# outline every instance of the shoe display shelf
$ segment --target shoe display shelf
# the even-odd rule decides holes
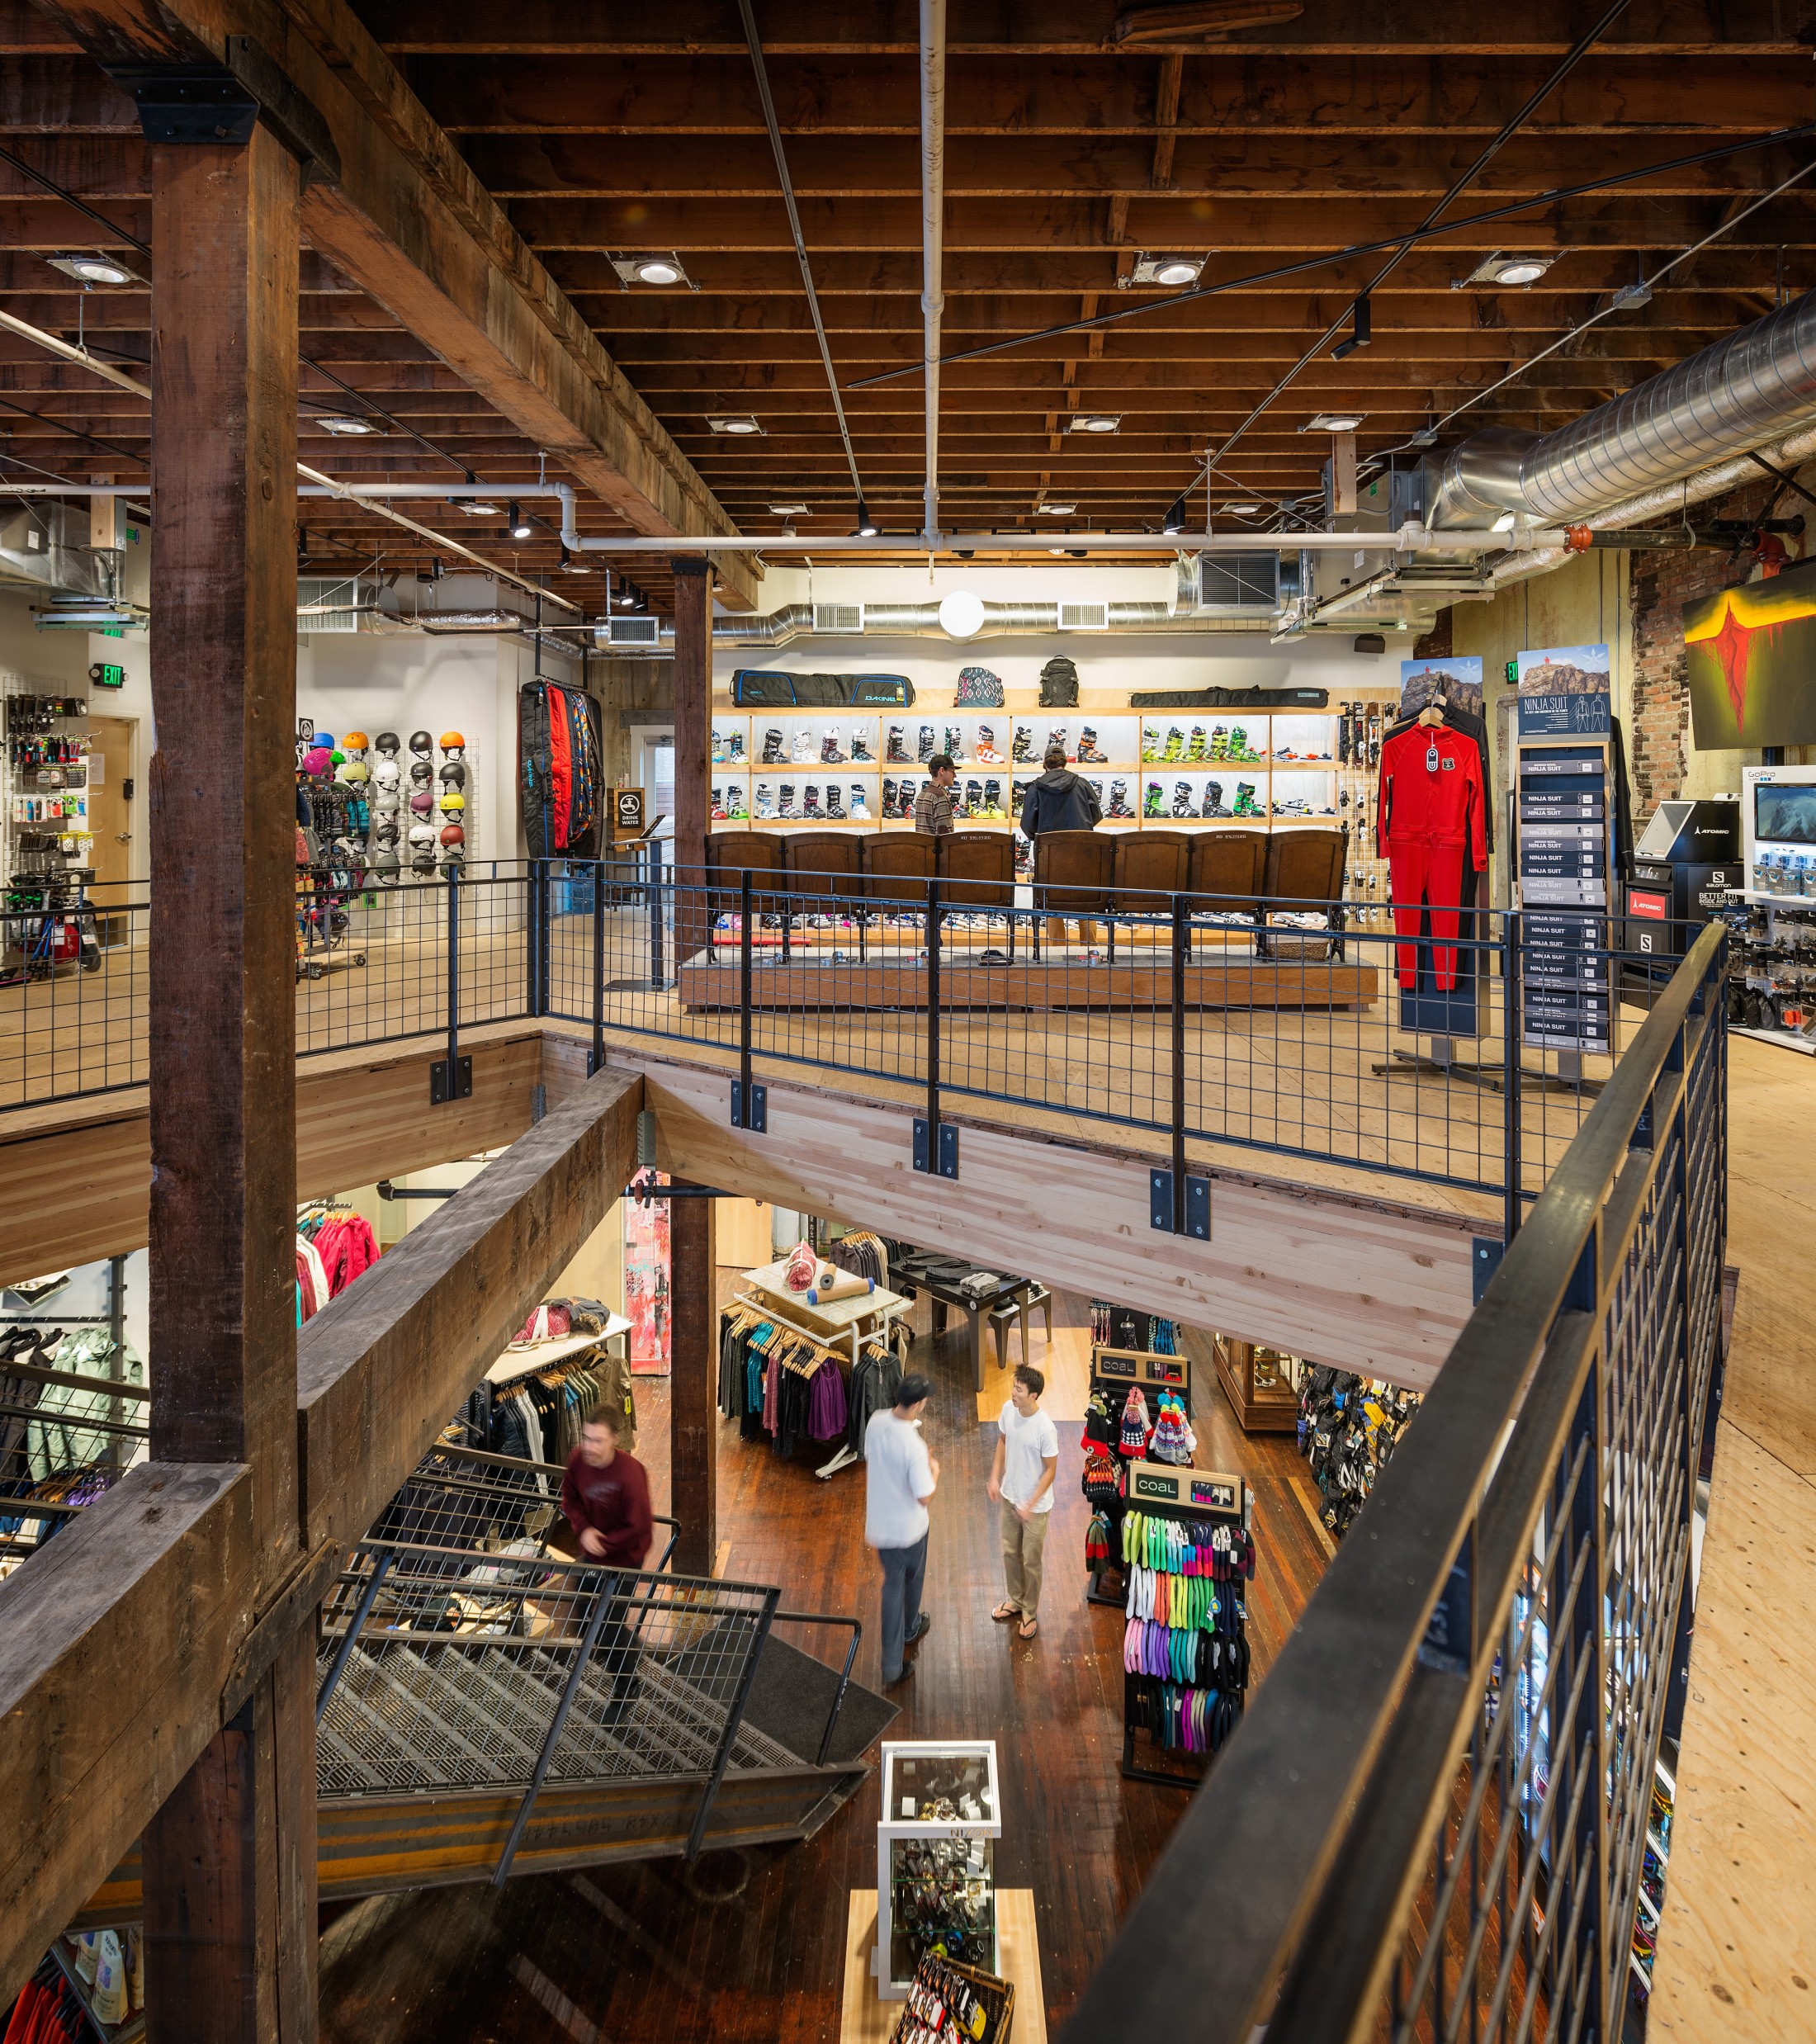
[[[925,778],[925,759],[945,750],[954,759],[961,805],[976,783],[974,806],[957,818],[962,827],[1014,829],[1021,807],[1013,792],[1038,777],[1048,744],[1065,742],[1071,769],[1097,785],[1106,829],[1284,828],[1349,824],[1357,848],[1353,899],[1361,905],[1385,885],[1356,826],[1372,826],[1374,768],[1365,761],[1340,763],[1338,706],[1321,712],[1202,711],[1153,713],[1103,706],[1108,690],[1086,690],[1079,708],[956,709],[920,705],[901,710],[743,711],[721,707],[713,712],[712,784],[725,794],[735,786],[747,814],[714,818],[712,828],[912,830],[912,800]],[[758,816],[757,788],[765,784],[777,800],[784,781],[794,788],[794,815]],[[1397,685],[1386,685],[1361,698],[1376,707],[1383,730],[1398,698]],[[1000,816],[979,812],[991,779],[999,782]],[[863,783],[868,817],[851,816],[852,786]],[[828,784],[839,788],[841,816],[825,814]],[[1121,780],[1126,814],[1111,814],[1114,783]],[[820,814],[805,814],[806,788],[816,788]],[[884,813],[883,781],[897,789],[896,807]],[[906,759],[889,757],[892,732]]]

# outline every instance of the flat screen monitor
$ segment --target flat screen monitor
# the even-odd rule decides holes
[[[1754,783],[1753,835],[1758,843],[1816,847],[1816,784],[1784,783],[1762,781]]]

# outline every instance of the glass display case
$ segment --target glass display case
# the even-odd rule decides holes
[[[929,1951],[995,1974],[998,1969],[994,1843],[1001,1832],[995,1741],[885,1742],[882,1748],[882,1815],[878,1833],[878,1990],[884,1999],[906,1999],[920,1957]]]

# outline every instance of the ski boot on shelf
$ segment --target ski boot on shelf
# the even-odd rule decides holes
[[[1012,783],[1011,798],[1013,816],[1019,821],[1026,797],[1029,784],[1021,781],[1015,781]]]
[[[850,819],[854,822],[872,821],[863,783],[859,781],[850,783]]]
[[[989,766],[1000,766],[1007,763],[995,745],[993,726],[986,724],[979,724],[975,755],[977,764]]]
[[[1097,800],[1100,816],[1104,811],[1104,784],[1101,779],[1093,778],[1089,783]]]
[[[1076,755],[1078,764],[1108,764],[1108,756],[1100,747],[1096,733],[1094,728],[1087,726],[1082,728]]]
[[[905,741],[905,727],[900,725],[890,725],[886,742],[885,764],[909,764],[912,760]]]
[[[1162,783],[1156,779],[1147,783],[1144,796],[1142,811],[1144,817],[1159,817],[1165,814],[1165,795]]]
[[[916,798],[916,785],[905,778],[901,783],[898,797],[897,815],[901,820],[911,821],[914,817]]]
[[[1140,751],[1141,760],[1145,764],[1159,762],[1161,755],[1162,740],[1158,731],[1144,724],[1142,729]]]
[[[795,786],[791,783],[781,783],[776,812],[778,820],[793,820],[798,815],[795,807]]]
[[[770,727],[765,730],[763,751],[759,763],[766,767],[778,765],[786,762],[783,734],[779,728]]]
[[[768,784],[759,783],[755,790],[755,818],[759,821],[768,821],[776,819],[778,811],[773,792]]]
[[[1188,762],[1199,762],[1206,759],[1208,740],[1204,727],[1195,724],[1192,728],[1183,757]]]
[[[803,818],[816,821],[822,820],[819,790],[816,784],[807,784],[805,788],[802,811]]]
[[[917,761],[923,766],[927,765],[935,755],[936,748],[933,726],[923,723],[919,728]]]
[[[955,765],[965,759],[966,755],[962,726],[944,726],[943,732],[943,750],[953,761]]]
[[[964,784],[965,796],[962,812],[967,818],[977,816],[981,811],[982,802],[982,786],[978,779],[967,779]]]
[[[1110,783],[1109,801],[1104,813],[1107,819],[1121,819],[1131,817],[1133,814],[1127,798],[1127,782],[1123,779],[1113,779]]]
[[[1200,813],[1202,817],[1208,818],[1227,816],[1230,812],[1222,806],[1222,790],[1221,783],[1208,779],[1206,783]]]
[[[1192,816],[1194,811],[1192,789],[1188,782],[1182,780],[1175,783],[1171,806],[1171,815],[1175,819]]]
[[[1169,726],[1161,758],[1164,763],[1175,763],[1181,757],[1185,743],[1185,734],[1177,725]]]
[[[1256,802],[1256,788],[1254,784],[1238,781],[1237,787],[1233,815],[1237,817],[1257,817],[1264,813]]]
[[[711,791],[711,816],[713,821],[727,821],[727,813],[721,789],[714,786]]]
[[[881,784],[880,816],[884,820],[891,819],[896,814],[896,801],[897,784],[893,778],[884,778]]]
[[[846,821],[839,790],[836,784],[829,783],[826,788],[825,813],[826,821]]]
[[[824,765],[835,765],[849,763],[848,756],[840,748],[836,727],[828,726],[823,733],[820,755],[820,763]]]
[[[1013,729],[1011,763],[1019,764],[1029,763],[1032,754],[1032,728],[1017,724]]]
[[[1206,755],[1207,761],[1215,764],[1223,764],[1229,759],[1229,743],[1227,728],[1219,724],[1213,726],[1210,733]]]
[[[1068,727],[1061,726],[1049,729],[1043,750],[1052,749],[1056,745],[1063,750],[1069,750],[1068,741]]]
[[[810,764],[816,762],[816,747],[810,731],[802,731],[797,733],[792,741],[791,764],[800,765]]]
[[[1005,821],[1005,813],[1001,804],[1001,784],[999,779],[992,778],[984,781],[981,814],[986,819],[995,821]]]
[[[1257,761],[1258,756],[1250,747],[1245,726],[1233,726],[1230,733],[1230,757],[1233,763],[1252,764]]]
[[[711,732],[710,756],[712,764],[726,764],[726,740],[724,734],[715,727]]]
[[[851,759],[852,764],[875,764],[874,756],[867,737],[854,726],[852,740]]]
[[[745,797],[742,788],[735,784],[728,789],[727,819],[731,821],[749,821],[749,812]]]
[[[746,763],[746,752],[745,738],[741,732],[735,731],[731,734],[728,751],[728,764],[740,765]]]

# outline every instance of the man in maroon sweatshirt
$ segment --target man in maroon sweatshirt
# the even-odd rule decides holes
[[[634,1457],[617,1449],[620,1418],[615,1408],[602,1403],[589,1408],[583,1422],[580,1444],[569,1458],[560,1502],[568,1525],[551,1529],[549,1545],[576,1559],[597,1559],[640,1570],[652,1544],[653,1526],[646,1471]]]
[[[615,1409],[601,1403],[589,1410],[583,1422],[580,1445],[569,1458],[560,1499],[565,1520],[551,1527],[546,1543],[556,1553],[620,1570],[640,1570],[652,1544],[653,1527],[647,1474],[639,1461],[617,1446],[620,1419]],[[633,1595],[619,1587],[595,1639],[596,1668],[612,1689],[603,1721],[609,1727],[622,1722],[634,1710],[641,1686],[637,1669],[638,1650],[631,1621]],[[561,1614],[565,1629],[584,1631],[593,1602],[608,1587],[598,1576],[567,1572],[568,1586],[579,1592],[571,1611]]]

